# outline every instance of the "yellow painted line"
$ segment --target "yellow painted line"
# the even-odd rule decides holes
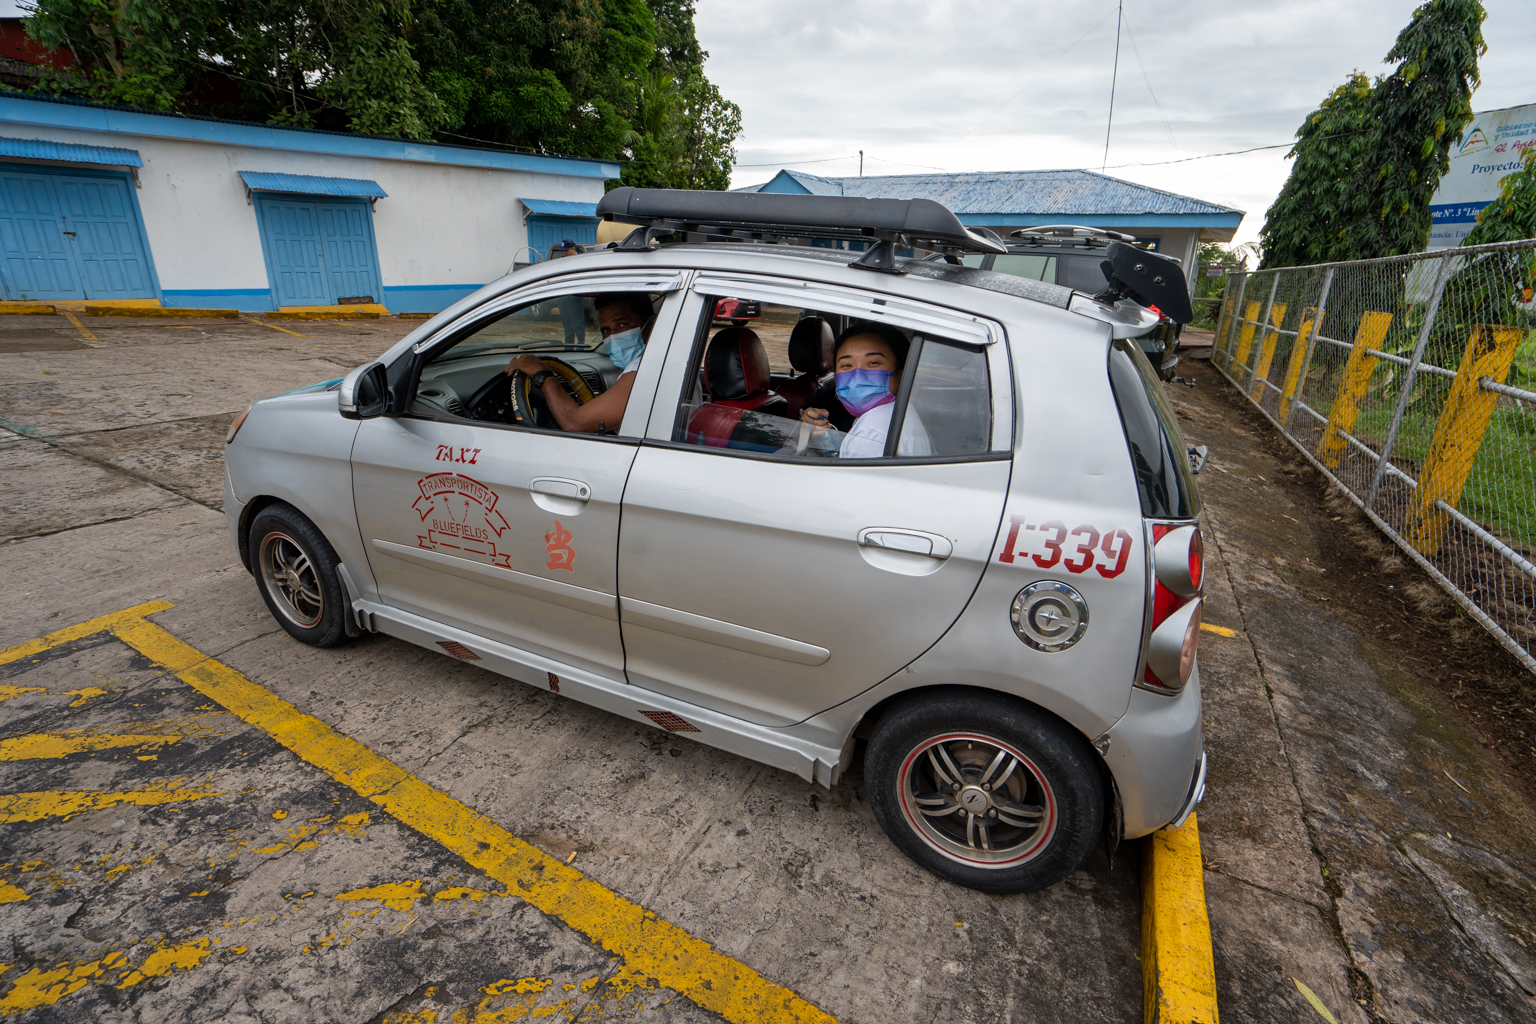
[[[35,822],[50,818],[67,818],[75,814],[122,805],[151,806],[182,802],[225,794],[221,792],[189,788],[185,778],[147,786],[139,790],[115,792],[52,790],[6,794],[0,794],[0,824]]]
[[[308,336],[245,314],[241,314],[240,318],[259,325],[297,337],[308,337]]]
[[[203,654],[143,617],[173,607],[163,600],[136,606],[0,651],[0,665],[106,630],[207,697],[423,835],[431,838],[532,906],[573,928],[625,962],[618,973],[619,983],[654,983],[682,994],[702,1008],[738,1024],[809,1022],[835,1024],[835,1019],[790,990],[775,983],[643,907],[616,894],[515,836],[494,822],[244,677],[241,673]]]
[[[1201,630],[1213,633],[1228,638],[1234,637],[1238,634],[1236,630],[1227,627],[1216,625],[1211,623],[1201,622]]]
[[[90,753],[106,750],[126,748],[156,748],[179,742],[184,736],[175,734],[83,734],[60,732],[29,734],[22,736],[0,739],[0,761],[14,761],[32,759],[57,759],[80,753]]]
[[[1142,865],[1142,947],[1144,1015],[1145,1024],[1218,1024],[1217,1003],[1212,946],[1203,882],[1203,869],[1196,816],[1192,814],[1179,830],[1154,832],[1143,840]]]
[[[99,340],[96,335],[86,328],[74,312],[66,311],[62,311],[63,314],[79,332],[85,341],[95,341]]]
[[[6,904],[22,902],[31,899],[26,892],[17,886],[7,883],[0,883],[0,904]]]

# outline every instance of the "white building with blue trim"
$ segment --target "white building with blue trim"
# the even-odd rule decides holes
[[[1012,230],[1054,224],[1074,224],[1128,233],[1153,244],[1157,250],[1181,260],[1192,285],[1199,242],[1231,242],[1245,211],[1080,169],[918,174],[862,177],[825,177],[784,168],[767,181],[737,191],[907,199],[924,198],[940,202],[956,213],[963,225],[990,228],[1006,238]]]
[[[0,275],[6,300],[111,302],[266,311],[284,308],[376,303],[396,312],[434,312],[508,272],[514,263],[537,262],[560,240],[595,241],[595,206],[618,163],[159,114],[56,98],[0,96]]]

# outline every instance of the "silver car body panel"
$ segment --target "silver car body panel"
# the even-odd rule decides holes
[[[564,694],[643,722],[642,710],[671,711],[701,730],[693,738],[831,785],[859,722],[877,704],[901,692],[929,686],[970,686],[1013,693],[1058,715],[1091,739],[1110,738],[1105,760],[1125,800],[1127,837],[1156,829],[1182,811],[1201,752],[1198,673],[1177,697],[1136,689],[1147,605],[1147,541],[1123,432],[1106,371],[1109,340],[1138,326],[1142,316],[1052,287],[1026,297],[957,283],[987,273],[940,266],[898,277],[851,270],[840,254],[760,245],[670,246],[652,253],[594,253],[527,268],[459,301],[391,347],[378,362],[411,358],[483,315],[543,296],[628,287],[670,292],[625,412],[622,432],[645,440],[573,438],[533,431],[410,419],[344,420],[332,394],[301,394],[260,401],[227,451],[231,528],[253,498],[288,500],[317,523],[346,563],[360,618],[372,627],[435,650],[447,639],[474,649],[486,667],[537,686],[555,672]],[[893,490],[924,494],[911,516],[888,520],[855,508],[837,516],[830,482],[802,504],[815,544],[839,543],[841,564],[870,569],[893,594],[840,592],[837,571],[809,565],[816,585],[798,590],[781,573],[760,594],[752,617],[707,599],[713,566],[742,567],[740,537],[777,535],[766,556],[789,568],[823,558],[795,547],[789,508],[775,492],[771,515],[761,512],[763,469],[845,474],[847,467],[805,467],[681,450],[668,442],[694,331],[690,301],[720,290],[803,307],[870,315],[879,306],[894,324],[987,346],[994,396],[994,439],[1011,458],[884,465]],[[601,490],[564,527],[576,535],[577,569],[569,573],[523,560],[505,582],[434,558],[405,527],[418,511],[385,509],[434,471],[437,446],[472,447],[490,435],[548,449],[514,467],[510,455],[493,483],[503,502],[539,511],[546,521],[524,527],[518,546],[543,557],[555,517],[528,488],[534,475],[579,480]],[[923,635],[835,685],[818,705],[809,678],[830,666],[845,667],[835,637],[812,626],[815,601],[870,605],[871,617],[913,614],[909,582],[969,580],[948,590]],[[1083,640],[1061,652],[1034,651],[1019,640],[1008,619],[1012,598],[1041,578],[1062,580],[1080,591],[1091,610]],[[698,651],[693,679],[624,680],[622,655],[608,645],[622,626],[627,644],[632,626]],[[954,546],[941,568],[924,576],[877,570],[867,558],[925,557],[857,543],[869,526],[933,534]],[[759,698],[725,685],[708,697],[699,688],[712,663],[750,666],[758,684],[790,677],[800,681]],[[350,455],[361,424],[381,476],[353,499]],[[647,577],[668,558],[697,570],[695,589]],[[401,519],[369,538],[397,548],[366,545],[358,521],[378,508]],[[600,505],[628,508],[609,555]],[[509,628],[502,615],[543,603],[539,628]],[[879,651],[893,624],[867,629],[854,650]],[[713,487],[709,508],[681,508],[688,486]],[[568,447],[603,451],[574,473]],[[974,500],[940,502],[930,495],[955,486]],[[391,580],[383,598],[371,567],[388,563]],[[411,593],[413,574],[425,576],[439,597]],[[475,601],[491,601],[500,611],[475,617]],[[573,629],[599,636],[570,644]],[[455,587],[481,597],[446,597]]]

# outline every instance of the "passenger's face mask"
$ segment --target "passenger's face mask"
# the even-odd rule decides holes
[[[850,413],[857,417],[884,403],[895,400],[890,388],[891,372],[886,370],[868,369],[863,368],[839,372],[835,375],[836,393],[839,400]]]
[[[611,335],[606,342],[608,354],[615,364],[622,369],[639,357],[643,351],[645,344],[641,328],[634,329]]]

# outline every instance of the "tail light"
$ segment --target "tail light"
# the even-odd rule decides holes
[[[1153,525],[1154,588],[1151,632],[1148,644],[1146,665],[1141,683],[1146,688],[1165,693],[1178,693],[1186,685],[1194,667],[1201,620],[1203,575],[1203,542],[1197,526]]]

